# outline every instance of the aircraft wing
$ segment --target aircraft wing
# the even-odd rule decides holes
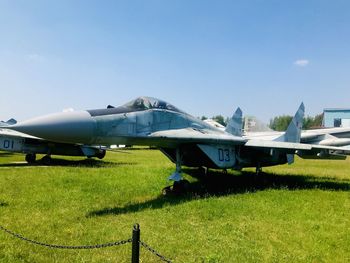
[[[296,153],[299,157],[306,159],[346,159],[346,155],[350,155],[350,148],[346,147],[338,147],[319,145],[311,145],[312,149],[308,151],[301,150],[297,150]]]
[[[332,152],[332,151],[348,155],[350,154],[350,149],[345,147],[338,147],[322,145],[311,145],[313,149],[320,150],[327,150]]]
[[[294,153],[299,152],[308,153],[315,155],[319,153],[323,153],[329,155],[350,155],[350,150],[342,147],[337,147],[318,145],[300,143],[286,142],[248,139],[223,133],[213,133],[209,132],[207,133],[202,130],[190,129],[179,129],[175,130],[169,130],[152,133],[148,136],[146,140],[153,143],[155,146],[164,147],[175,147],[182,144],[209,144],[239,146],[247,147],[264,150],[276,149],[283,150],[287,153]]]
[[[306,130],[302,132],[301,139],[305,141],[316,139],[318,137],[324,135],[330,135],[334,136],[338,138],[349,138],[350,136],[350,128],[345,128],[337,127],[335,128],[326,128],[320,129]]]
[[[156,132],[149,135],[149,138],[155,142],[160,142],[156,145],[167,143],[165,144],[174,145],[185,144],[192,143],[230,145],[230,146],[239,145],[247,147],[266,149],[284,149],[293,151],[298,150],[312,150],[312,145],[308,144],[295,143],[289,142],[285,142],[262,140],[251,140],[225,133],[215,133],[209,132],[207,133],[202,130],[192,129],[178,129],[176,130],[169,130]]]
[[[229,134],[223,133],[214,133],[211,131],[200,130],[191,128],[187,128],[185,129],[168,130],[151,133],[147,138],[148,140],[153,142],[155,146],[174,146],[182,144],[196,143],[213,144],[222,144],[239,145],[243,145],[248,141],[242,137],[234,136]]]
[[[250,140],[243,146],[249,147],[260,148],[277,149],[296,150],[312,150],[312,145],[308,144],[306,144],[287,142],[271,141],[265,140]]]
[[[339,157],[340,156],[350,155],[350,148],[321,145],[310,144],[300,143],[280,142],[276,141],[258,140],[250,140],[243,146],[264,149],[262,148],[271,149],[283,149],[290,153],[297,153],[301,157],[307,156],[310,159],[321,159],[321,157],[328,157],[324,159],[328,159],[333,156]]]

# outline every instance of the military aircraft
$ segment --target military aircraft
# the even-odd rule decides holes
[[[6,128],[9,126],[18,123],[13,119],[6,122],[0,122],[0,150],[11,152],[26,153],[25,160],[29,163],[34,163],[36,160],[36,154],[45,154],[41,161],[46,164],[49,164],[51,161],[51,155],[80,156],[95,157],[101,159],[105,156],[106,150],[100,147],[96,146],[90,146],[55,142],[46,140],[26,134],[12,130]]]
[[[320,129],[302,130],[301,132],[300,141],[301,143],[310,144],[329,146],[333,146],[342,147],[347,146],[343,149],[350,149],[350,128],[324,128]],[[274,131],[270,129],[270,131],[263,127],[263,131],[255,130],[256,131],[242,130],[243,124],[242,111],[238,107],[235,113],[228,125],[234,127],[234,131],[231,130],[230,133],[234,135],[242,135],[244,138],[249,139],[270,140],[274,140],[279,137],[284,133],[282,132]],[[330,159],[344,159],[346,156],[341,156],[334,154],[328,155],[324,153],[317,153],[316,156],[310,156],[306,153],[300,151],[296,152],[300,157],[305,158]],[[260,129],[263,125],[259,125]]]
[[[293,164],[295,151],[302,151],[306,153],[349,154],[350,151],[329,146],[305,144],[299,144],[305,105],[301,104],[286,132],[272,140],[249,139],[239,135],[232,135],[237,132],[235,118],[231,119],[229,124],[225,131],[216,128],[188,114],[169,103],[155,98],[147,97],[140,97],[119,107],[108,106],[108,108],[83,111],[62,112],[43,116],[32,119],[10,126],[12,129],[51,141],[62,143],[70,143],[90,145],[107,145],[116,144],[157,146],[176,166],[175,172],[168,178],[174,181],[173,189],[180,188],[187,183],[181,176],[181,169],[183,165],[190,167],[203,167],[225,169],[241,169],[245,167],[256,167],[256,171],[260,172],[262,167],[288,163]]]

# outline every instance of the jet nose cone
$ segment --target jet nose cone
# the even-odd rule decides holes
[[[11,126],[11,129],[48,140],[57,142],[74,143],[82,143],[87,144],[91,143],[93,139],[95,123],[90,114],[86,111],[75,111],[71,112],[67,112],[57,113],[39,117],[25,121],[21,122]]]

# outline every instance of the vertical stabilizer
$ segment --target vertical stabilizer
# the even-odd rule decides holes
[[[301,103],[294,117],[290,123],[284,135],[284,141],[287,142],[292,142],[299,143],[300,141],[302,127],[305,109],[304,105],[305,104]]]
[[[238,107],[237,109],[230,120],[229,121],[226,127],[225,131],[233,135],[238,136],[242,136],[242,128],[243,124],[242,117],[242,110]]]
[[[290,123],[285,133],[282,137],[283,137],[283,141],[287,142],[300,143],[301,132],[302,128],[303,120],[304,116],[305,108],[303,103],[301,103],[294,117]],[[287,154],[287,160],[288,164],[292,164],[294,161],[294,154]]]

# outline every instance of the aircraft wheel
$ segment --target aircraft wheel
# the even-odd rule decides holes
[[[162,195],[166,196],[167,195],[171,194],[172,192],[171,186],[166,186],[168,187],[164,187],[162,190]]]
[[[174,182],[172,191],[173,191],[174,194],[181,194],[187,192],[189,188],[190,183],[188,182],[190,181],[183,179],[185,180],[176,181]]]
[[[106,150],[101,150],[97,153],[96,157],[97,155],[97,158],[102,159],[104,158],[106,154]]]
[[[26,162],[30,164],[34,163],[36,160],[36,154],[27,154],[25,157]]]

